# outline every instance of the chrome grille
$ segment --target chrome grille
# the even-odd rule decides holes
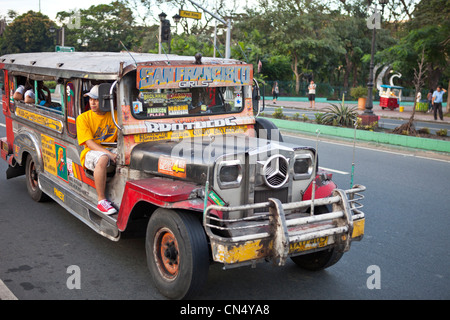
[[[288,188],[284,188],[275,190],[272,189],[255,191],[254,196],[254,202],[256,203],[260,203],[267,202],[269,198],[274,198],[278,199],[283,203],[287,203],[288,201]],[[267,208],[263,208],[261,209],[255,209],[254,212],[256,213],[263,212],[267,212]]]

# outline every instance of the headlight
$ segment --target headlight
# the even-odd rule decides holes
[[[218,171],[218,181],[220,189],[226,189],[239,187],[241,183],[242,179],[242,168],[240,160],[231,160],[227,161],[224,161],[219,164]]]
[[[309,179],[311,176],[313,172],[313,159],[311,154],[299,154],[295,156],[294,161],[293,170],[294,168],[294,179],[296,180]]]

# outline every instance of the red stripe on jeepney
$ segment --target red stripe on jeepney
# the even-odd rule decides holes
[[[73,167],[72,165],[74,175],[77,179],[89,185],[94,188],[95,188],[95,185],[94,180],[87,177],[83,168],[83,167],[75,163],[73,163]]]
[[[81,175],[81,181],[89,185],[95,189],[95,185],[94,180],[93,180],[86,176],[85,172],[82,168],[80,169]]]

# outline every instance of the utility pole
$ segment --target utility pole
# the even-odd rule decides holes
[[[221,22],[227,26],[226,41],[226,45],[225,58],[228,59],[231,57],[231,20],[229,19],[226,21],[214,14],[210,12],[195,2],[191,0],[189,0],[192,4],[200,8],[205,12],[209,14],[213,17]]]

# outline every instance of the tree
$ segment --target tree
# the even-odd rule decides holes
[[[414,123],[414,119],[416,108],[417,100],[416,98],[424,84],[425,72],[424,73],[425,59],[425,52],[423,48],[420,58],[418,62],[418,68],[414,70],[414,77],[413,84],[414,82],[415,91],[413,111],[409,121],[401,125],[393,130],[393,133],[402,134],[406,133],[408,135],[416,136],[417,134]]]
[[[110,4],[106,4],[94,5],[85,10],[81,9],[80,12],[81,21],[80,28],[69,29],[65,27],[66,33],[66,43],[75,47],[77,51],[117,51],[124,50],[120,43],[121,42],[130,49],[137,45],[140,38],[140,34],[135,34],[134,22],[133,18],[132,11],[121,2],[115,1]],[[69,18],[75,15],[74,11],[64,12],[58,12],[57,17],[58,21],[63,23]]]
[[[275,0],[269,4],[268,1],[260,0],[260,6],[265,10],[263,13],[263,20],[265,24],[264,31],[272,54],[276,52],[283,55],[289,56],[291,61],[291,69],[295,79],[295,92],[299,94],[300,82],[303,77],[320,74],[324,69],[333,57],[344,53],[343,46],[335,39],[333,26],[329,21],[333,18],[328,9],[322,4],[306,0],[291,0],[287,1]]]
[[[414,79],[414,68],[422,53],[424,54],[424,67],[428,76],[428,88],[436,88],[439,83],[441,78],[448,78],[450,75],[450,23],[450,11],[447,0],[422,0],[416,7],[412,14],[412,18],[409,22],[405,24],[405,33],[399,40],[397,44],[381,52],[380,55],[385,62],[393,65],[394,70],[401,72],[404,78],[409,79]]]
[[[46,16],[38,12],[28,11],[28,12],[15,18],[14,21],[7,26],[0,42],[0,54],[13,53],[37,52],[46,51],[54,51],[54,38],[49,29],[56,26],[55,23]]]
[[[358,74],[362,66],[362,59],[365,53],[370,52],[370,38],[368,30],[366,26],[366,13],[361,10],[364,9],[360,6],[354,6],[346,5],[347,14],[336,14],[333,21],[335,33],[335,36],[342,45],[344,52],[343,56],[340,61],[344,71],[343,82],[344,88],[349,88],[350,84],[350,79],[352,78],[351,86],[355,88],[358,84]]]

